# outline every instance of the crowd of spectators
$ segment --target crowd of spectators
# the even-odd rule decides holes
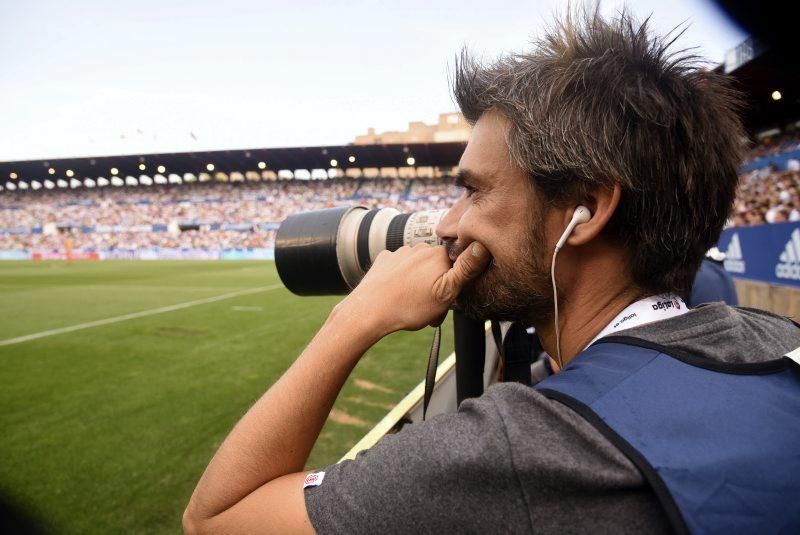
[[[777,171],[768,167],[758,170],[754,170],[742,175],[740,179],[739,189],[733,212],[728,226],[744,226],[792,221],[800,221],[800,171],[796,170]]]
[[[743,164],[747,164],[759,159],[777,155],[781,153],[794,151],[800,149],[800,133],[794,132],[772,137],[767,137],[749,151],[744,159]]]
[[[75,226],[114,225],[126,226],[164,224],[172,222],[249,223],[280,222],[289,214],[307,207],[334,203],[352,198],[358,182],[352,181],[291,181],[224,184],[216,183],[111,189],[107,188],[77,191],[56,191],[9,193],[0,196],[0,227],[34,227],[52,223]]]
[[[741,173],[737,196],[728,226],[740,227],[745,226],[800,221],[800,134],[796,131],[771,138],[764,139],[750,151],[744,161],[744,166],[755,167]]]
[[[269,248],[274,246],[275,231],[259,228],[264,224],[277,224],[293,213],[348,204],[358,204],[373,208],[390,206],[406,211],[447,208],[458,193],[450,179],[358,179],[343,178],[327,180],[301,180],[237,183],[212,183],[71,191],[6,192],[0,198],[0,229],[17,229],[14,233],[0,233],[0,250],[16,249],[54,251],[63,249],[67,237],[75,249],[87,251],[154,248],[173,249],[193,249]],[[218,226],[234,227],[238,230],[219,230]],[[159,226],[159,231],[149,231],[153,225]]]
[[[356,203],[371,208],[392,206],[404,212],[448,208],[460,192],[450,178],[401,179],[397,178],[337,178],[326,180],[291,180],[226,183],[207,183],[71,190],[7,191],[0,194],[0,250],[59,251],[68,238],[75,249],[84,251],[131,250],[151,248],[187,249],[270,248],[274,246],[276,225],[292,213]],[[782,170],[770,164],[741,174],[739,190],[728,226],[743,226],[800,220],[800,160],[792,158]],[[800,150],[800,135],[784,135],[761,143],[748,153],[745,163]]]

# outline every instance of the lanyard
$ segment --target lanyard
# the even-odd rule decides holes
[[[633,303],[620,312],[601,332],[590,341],[587,347],[599,339],[617,331],[682,315],[690,310],[681,298],[673,294],[663,294],[644,298]]]

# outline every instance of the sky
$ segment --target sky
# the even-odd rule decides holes
[[[490,59],[504,52],[523,50],[567,5],[566,0],[513,1],[506,0],[306,1],[201,0],[75,1],[0,0],[0,161],[249,148],[347,144],[371,126],[379,131],[405,129],[409,120],[436,121],[439,113],[456,110],[447,80],[457,52],[465,45],[477,56]],[[725,52],[747,36],[709,0],[631,1],[626,4],[640,17],[651,15],[654,28],[662,34],[682,23],[689,24],[678,46],[693,46],[712,63],[722,63]],[[603,13],[613,14],[624,4],[616,0],[601,3]]]

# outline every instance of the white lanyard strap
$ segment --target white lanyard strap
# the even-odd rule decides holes
[[[792,360],[797,364],[800,365],[800,346],[792,351],[786,354],[785,356]]]
[[[690,309],[678,295],[670,294],[646,297],[633,303],[621,312],[596,336],[591,341],[587,347],[599,339],[618,331],[657,321],[659,321],[684,314]]]

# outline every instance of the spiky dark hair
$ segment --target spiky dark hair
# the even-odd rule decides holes
[[[739,114],[742,99],[726,77],[700,68],[700,58],[685,50],[672,51],[678,30],[665,38],[652,34],[647,20],[639,22],[626,10],[607,20],[596,9],[578,8],[559,20],[528,52],[506,55],[489,64],[481,64],[463,50],[456,63],[453,91],[465,118],[474,124],[485,111],[497,110],[511,121],[507,144],[514,161],[528,174],[546,199],[554,203],[581,202],[593,189],[618,183],[622,190],[622,199],[606,232],[609,237],[624,244],[635,283],[648,293],[674,292],[687,297],[704,254],[716,242],[732,207],[738,181],[737,174],[745,138]]]

